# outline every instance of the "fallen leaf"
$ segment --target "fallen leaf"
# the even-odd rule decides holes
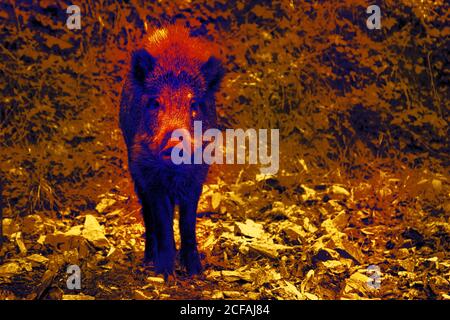
[[[105,235],[103,227],[100,225],[95,217],[91,215],[86,215],[85,220],[84,227],[81,235],[96,247],[101,248],[106,247],[110,245],[108,240]]]
[[[239,222],[235,222],[235,233],[238,235],[243,235],[252,238],[260,238],[265,234],[264,229],[262,225],[253,221],[254,220],[248,219],[243,223]]]

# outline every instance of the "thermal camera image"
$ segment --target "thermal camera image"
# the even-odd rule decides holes
[[[450,223],[449,34],[449,2],[438,0],[337,1],[269,0],[34,1],[2,0],[0,6],[0,300],[199,300],[259,302],[218,308],[189,304],[173,309],[181,316],[215,316],[219,314],[269,316],[271,305],[263,301],[302,300],[450,300]]]

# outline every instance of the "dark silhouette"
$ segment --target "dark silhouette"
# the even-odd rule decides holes
[[[133,53],[130,71],[123,88],[120,113],[120,124],[128,150],[129,167],[135,184],[135,189],[142,205],[146,232],[145,261],[153,261],[157,272],[166,276],[173,273],[176,250],[173,232],[173,216],[175,205],[179,205],[181,243],[180,258],[190,275],[201,272],[201,264],[197,248],[195,229],[197,205],[208,170],[208,165],[187,164],[175,165],[171,160],[171,154],[176,143],[170,140],[172,132],[177,129],[187,129],[193,137],[193,121],[202,121],[203,130],[216,126],[215,94],[219,88],[224,71],[221,63],[217,58],[212,46],[201,38],[190,36],[187,29],[176,25],[157,30],[146,42],[143,47]],[[195,144],[191,138],[190,145]]]

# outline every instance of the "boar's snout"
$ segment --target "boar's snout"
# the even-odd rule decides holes
[[[160,148],[159,155],[160,158],[165,161],[170,161],[173,150],[178,154],[183,155],[188,154],[188,157],[191,157],[191,150],[193,150],[194,142],[190,135],[185,134],[180,139],[176,138],[172,138],[173,131],[166,133]],[[187,132],[190,132],[186,129],[183,129]],[[186,139],[186,141],[183,140]]]

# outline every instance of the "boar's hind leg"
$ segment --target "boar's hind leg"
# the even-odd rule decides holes
[[[196,235],[196,221],[198,201],[201,193],[201,187],[198,187],[189,198],[180,202],[180,227],[179,225],[181,240],[181,249],[180,251],[181,261],[190,275],[199,274],[202,268],[197,248]]]
[[[161,274],[165,276],[172,275],[174,270],[175,255],[176,251],[174,246],[173,219],[173,215],[174,205],[172,200],[168,196],[157,193],[158,194],[153,194],[146,197],[146,201],[150,204],[150,208],[155,237],[154,240],[156,240],[154,261],[156,273]]]

